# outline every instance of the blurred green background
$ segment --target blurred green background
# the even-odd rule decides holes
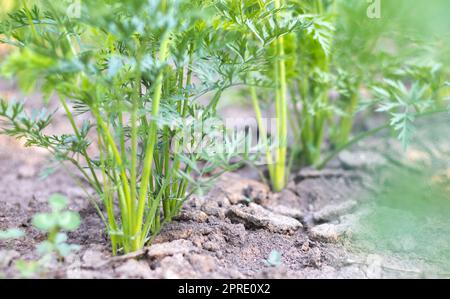
[[[376,181],[374,191],[366,195],[367,202],[366,213],[361,219],[353,237],[353,245],[375,253],[390,255],[394,254],[408,261],[423,262],[437,266],[446,275],[450,275],[450,145],[448,137],[448,130],[450,126],[450,114],[426,120],[417,128],[418,132],[404,158],[398,153],[386,153],[389,162],[378,170],[374,177]]]

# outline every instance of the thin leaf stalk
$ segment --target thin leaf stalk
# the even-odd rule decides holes
[[[287,109],[287,84],[286,71],[284,43],[284,39],[281,35],[276,42],[276,48],[277,60],[275,69],[275,73],[277,85],[276,90],[276,104],[275,102],[277,118],[277,143],[275,167],[274,172],[274,176],[272,179],[272,183],[274,191],[279,192],[286,186],[286,166],[287,144],[287,128],[288,124]],[[276,10],[277,9],[281,8],[281,0],[275,0],[274,2]]]
[[[152,106],[152,117],[148,136],[144,161],[141,183],[136,216],[137,220],[134,226],[134,231],[136,236],[140,236],[142,232],[142,227],[146,200],[152,165],[153,163],[153,157],[155,145],[157,141],[157,119],[159,112],[159,107],[162,93],[163,75],[163,71],[161,71],[157,78],[157,79],[154,91]],[[160,63],[165,63],[168,57],[170,41],[169,33],[166,33],[163,38],[160,47],[160,57],[159,59]],[[133,245],[133,250],[138,250],[140,246],[139,242],[141,238],[135,238]]]

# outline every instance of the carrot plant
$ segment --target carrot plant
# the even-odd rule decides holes
[[[334,80],[334,88],[338,94],[333,109],[337,112],[330,119],[329,143],[334,149],[346,144],[350,140],[356,114],[368,107],[364,107],[364,97],[361,91],[369,88],[375,82],[377,77],[382,78],[390,75],[401,67],[411,53],[394,53],[389,42],[397,42],[399,31],[395,26],[396,17],[390,10],[386,10],[383,20],[371,19],[367,16],[367,5],[358,1],[335,1],[335,30],[331,63]]]
[[[403,132],[412,127],[408,123],[397,121],[392,115],[398,115],[389,108],[407,106],[408,99],[412,97],[422,106],[412,113],[420,116],[426,109],[429,113],[442,111],[442,88],[447,68],[440,62],[444,59],[429,50],[434,41],[420,38],[414,28],[405,28],[398,15],[396,4],[384,5],[384,18],[372,20],[367,16],[367,4],[360,1],[320,0],[316,1],[290,1],[293,8],[301,18],[309,22],[309,26],[292,36],[289,55],[289,92],[292,102],[291,126],[294,138],[292,157],[302,166],[311,166],[322,167],[337,153],[358,141],[380,131],[382,127],[386,128],[391,127],[404,139]],[[358,113],[370,115],[374,106],[376,111],[386,113],[390,122],[372,130],[352,136],[355,119]],[[389,102],[389,107],[379,108],[380,96],[378,87],[384,79],[393,79],[401,85],[413,83],[416,89],[403,88],[403,94],[397,96],[384,94],[383,103]],[[408,2],[402,2],[402,9],[407,9]],[[423,94],[414,94],[419,87]]]
[[[356,114],[361,108],[362,93],[360,89],[369,87],[377,76],[383,76],[392,69],[397,61],[393,59],[393,55],[376,49],[384,29],[388,27],[389,21],[371,21],[366,15],[367,4],[360,1],[320,0],[316,1],[292,1],[292,5],[301,17],[310,23],[309,27],[295,35],[292,40],[291,76],[289,82],[293,114],[291,125],[295,139],[293,157],[302,166],[318,165],[325,150],[332,148],[338,148],[346,144],[350,139]],[[380,67],[380,63],[384,63],[384,67]]]
[[[295,153],[300,159],[302,165],[312,165],[319,160],[325,138],[327,122],[332,110],[329,100],[329,91],[332,87],[333,81],[331,60],[332,56],[335,28],[335,23],[337,1],[290,1],[293,8],[304,21],[309,23],[308,27],[292,36],[290,43],[290,65],[289,92],[291,99],[291,105],[293,112],[291,118],[291,125],[295,139],[296,149]]]
[[[278,192],[284,187],[290,167],[294,162],[300,166],[313,166],[322,167],[339,152],[360,140],[392,126],[398,133],[405,129],[394,119],[379,128],[352,136],[355,118],[358,113],[370,114],[375,106],[377,111],[392,115],[393,111],[379,108],[380,98],[375,91],[380,84],[380,78],[393,78],[400,82],[419,82],[424,89],[431,89],[431,95],[428,91],[418,100],[426,102],[429,97],[433,105],[428,105],[428,113],[441,111],[438,102],[442,102],[442,92],[446,69],[439,61],[429,61],[434,55],[428,51],[431,42],[415,38],[414,30],[407,31],[391,7],[384,12],[385,16],[382,20],[371,20],[367,14],[367,4],[360,1],[345,1],[331,0],[304,1],[293,0],[289,1],[224,1],[221,7],[227,28],[237,27],[246,41],[238,39],[228,47],[244,59],[257,58],[257,68],[247,70],[246,81],[254,109],[262,143],[267,145],[266,156],[272,188]],[[271,103],[275,105],[276,130],[269,131],[263,117],[264,111],[261,101],[268,98],[266,109],[270,111]],[[389,101],[393,106],[398,107],[398,97],[385,97],[383,101]],[[289,124],[294,141],[287,143],[287,131],[283,128]],[[415,114],[422,115],[422,109],[416,109]],[[286,159],[288,145],[290,149],[290,158]],[[407,99],[410,95],[405,93],[401,96]],[[410,47],[400,47],[405,44]]]
[[[251,63],[250,67],[239,70],[242,80],[248,88],[258,125],[260,141],[264,148],[270,181],[273,190],[278,192],[284,188],[288,181],[287,162],[288,136],[288,83],[286,45],[286,40],[290,34],[304,27],[302,20],[295,15],[293,11],[286,6],[287,1],[278,0],[272,1],[236,1],[228,0],[219,2],[216,6],[219,13],[220,26],[217,28],[226,34],[233,33],[239,34],[227,44],[228,55],[235,57],[242,63]],[[271,121],[263,115],[262,103],[264,99],[268,99],[269,107],[273,105],[275,109],[275,121],[274,128],[269,132]]]
[[[365,17],[366,6],[357,1],[340,1],[338,7],[337,29],[334,43],[333,66],[337,72],[337,80],[336,85],[339,95],[336,108],[341,112],[332,119],[333,128],[330,133],[331,148],[336,152],[360,139],[360,137],[379,131],[381,127],[390,128],[397,134],[403,145],[407,145],[413,130],[415,118],[445,111],[448,103],[444,104],[445,80],[448,75],[448,67],[445,62],[445,54],[440,53],[442,47],[448,46],[448,35],[443,34],[439,37],[418,23],[417,14],[414,10],[427,4],[423,0],[403,1],[385,3],[383,10],[383,18],[373,20]],[[375,107],[375,111],[385,113],[390,122],[368,132],[364,132],[352,138],[351,134],[355,117],[358,112],[371,113],[371,107]],[[438,15],[441,8],[448,5],[441,2],[433,9]],[[369,95],[363,96],[362,92],[365,88]],[[441,28],[437,27],[433,30],[439,32]]]
[[[138,250],[148,243],[160,231],[161,227],[175,216],[188,196],[206,186],[212,179],[236,166],[230,163],[232,157],[238,154],[239,138],[225,138],[219,144],[212,136],[226,136],[225,129],[216,116],[215,107],[222,91],[233,84],[234,72],[225,71],[229,65],[228,59],[212,60],[212,54],[225,46],[214,37],[214,8],[211,1],[169,1],[165,0],[143,1],[102,1],[84,0],[82,4],[79,17],[66,16],[63,5],[41,0],[39,5],[29,8],[25,0],[20,9],[1,24],[0,33],[3,42],[16,46],[18,50],[10,55],[2,65],[2,73],[17,80],[24,91],[40,88],[46,101],[57,99],[72,129],[72,133],[57,135],[46,134],[46,128],[51,124],[54,114],[43,111],[29,114],[22,103],[1,101],[0,116],[3,120],[6,134],[25,139],[27,145],[42,147],[50,151],[57,163],[71,162],[100,197],[101,204],[91,197],[104,223],[111,240],[113,254]],[[209,104],[201,105],[197,99],[208,93],[215,95]]]

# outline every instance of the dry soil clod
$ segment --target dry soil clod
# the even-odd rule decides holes
[[[226,215],[233,221],[242,223],[249,228],[262,228],[277,233],[292,233],[303,227],[299,221],[293,218],[274,213],[254,203],[250,203],[248,206],[242,205],[231,206]]]
[[[327,242],[334,243],[338,242],[345,234],[346,233],[346,229],[344,225],[338,225],[326,223],[315,226],[310,229],[310,234],[312,238]]]

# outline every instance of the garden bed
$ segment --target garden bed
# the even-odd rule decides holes
[[[198,0],[106,1],[85,0],[68,6],[37,0],[20,2],[7,1],[6,13],[0,13],[0,220],[0,277],[41,278],[395,278],[450,277],[450,172],[449,168],[450,144],[448,139],[450,91],[447,28],[448,3],[437,1],[434,7],[421,0],[386,3],[363,3],[359,0],[273,1]]]
[[[18,141],[2,136],[0,144],[0,170],[3,175],[0,180],[0,230],[16,226],[26,231],[26,237],[17,240],[0,241],[0,270],[8,277],[18,276],[14,261],[21,259],[31,260],[37,258],[34,247],[46,237],[31,225],[32,215],[45,209],[47,197],[55,193],[60,193],[70,199],[69,209],[80,212],[82,224],[78,230],[69,234],[69,242],[81,245],[81,249],[49,267],[42,276],[52,278],[356,278],[445,276],[445,269],[437,270],[435,263],[410,256],[399,256],[395,252],[381,253],[375,249],[371,251],[352,241],[352,233],[359,228],[358,220],[368,212],[366,194],[373,189],[375,169],[386,160],[372,149],[381,152],[391,144],[375,140],[370,140],[340,155],[324,170],[303,169],[292,176],[287,188],[280,193],[274,193],[257,179],[258,175],[249,167],[222,176],[206,196],[193,196],[187,201],[180,215],[171,223],[166,225],[150,247],[128,255],[113,257],[107,235],[96,211],[72,177],[62,169],[43,180],[38,176],[48,161],[47,154],[33,148],[25,148]],[[53,130],[65,130],[56,124],[64,124],[56,118]],[[3,89],[14,90],[13,86],[3,83]],[[32,100],[26,104],[33,106]]]

